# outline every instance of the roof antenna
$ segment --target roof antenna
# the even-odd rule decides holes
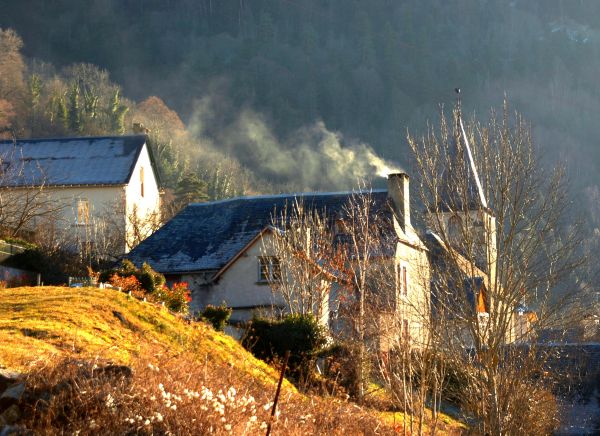
[[[457,86],[454,90],[457,95],[457,97],[456,104],[458,113],[457,126],[457,130],[460,130],[458,123],[459,123],[461,116],[461,89],[458,87]]]
[[[467,152],[469,163],[475,179],[481,204],[486,210],[488,206],[485,198],[480,180],[478,175],[477,170],[470,147],[466,133],[464,127],[462,120],[461,113],[461,103],[460,88],[455,88],[455,92],[457,93],[457,106],[458,111],[457,122],[457,128],[459,131],[459,135],[461,135],[464,142],[464,146]]]

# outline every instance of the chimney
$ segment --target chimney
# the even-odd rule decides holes
[[[399,221],[400,227],[406,232],[408,227],[411,227],[410,218],[410,207],[409,184],[409,176],[405,173],[392,173],[388,175],[388,196],[392,201],[393,207]]]

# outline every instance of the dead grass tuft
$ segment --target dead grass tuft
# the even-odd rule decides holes
[[[22,424],[37,434],[59,434],[67,433],[90,434],[104,433],[113,434],[237,434],[264,434],[270,415],[274,391],[229,366],[203,364],[187,353],[168,357],[143,356],[136,362],[131,378],[112,371],[103,371],[108,362],[65,360],[53,367],[40,368],[27,379],[28,393],[21,407],[25,414]],[[273,424],[273,434],[299,435],[305,434],[394,434],[394,429],[371,411],[337,399],[308,398],[291,391],[282,394],[276,420]]]

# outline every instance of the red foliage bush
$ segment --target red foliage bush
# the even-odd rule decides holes
[[[117,274],[110,277],[109,282],[112,285],[119,288],[125,292],[131,292],[131,294],[137,298],[145,298],[146,294],[142,288],[141,284],[137,278],[133,275],[125,277],[122,277]]]

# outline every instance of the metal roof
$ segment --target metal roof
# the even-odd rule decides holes
[[[139,155],[146,142],[146,136],[142,135],[122,136],[34,139],[0,142],[0,158],[2,165],[2,173],[0,177],[0,186],[9,187],[46,185],[51,186],[86,185],[119,185],[128,183]]]
[[[315,209],[336,216],[343,211],[351,196],[352,192],[340,192],[336,193],[310,193],[247,197],[242,197],[214,202],[190,204],[161,228],[130,252],[126,257],[139,266],[145,261],[154,269],[162,273],[172,273],[195,272],[205,270],[219,270],[252,241],[263,229],[271,224],[273,216],[280,213],[287,205],[291,207],[296,200],[303,201],[305,207]],[[375,209],[391,215],[391,209],[388,205],[387,190],[372,191]]]

